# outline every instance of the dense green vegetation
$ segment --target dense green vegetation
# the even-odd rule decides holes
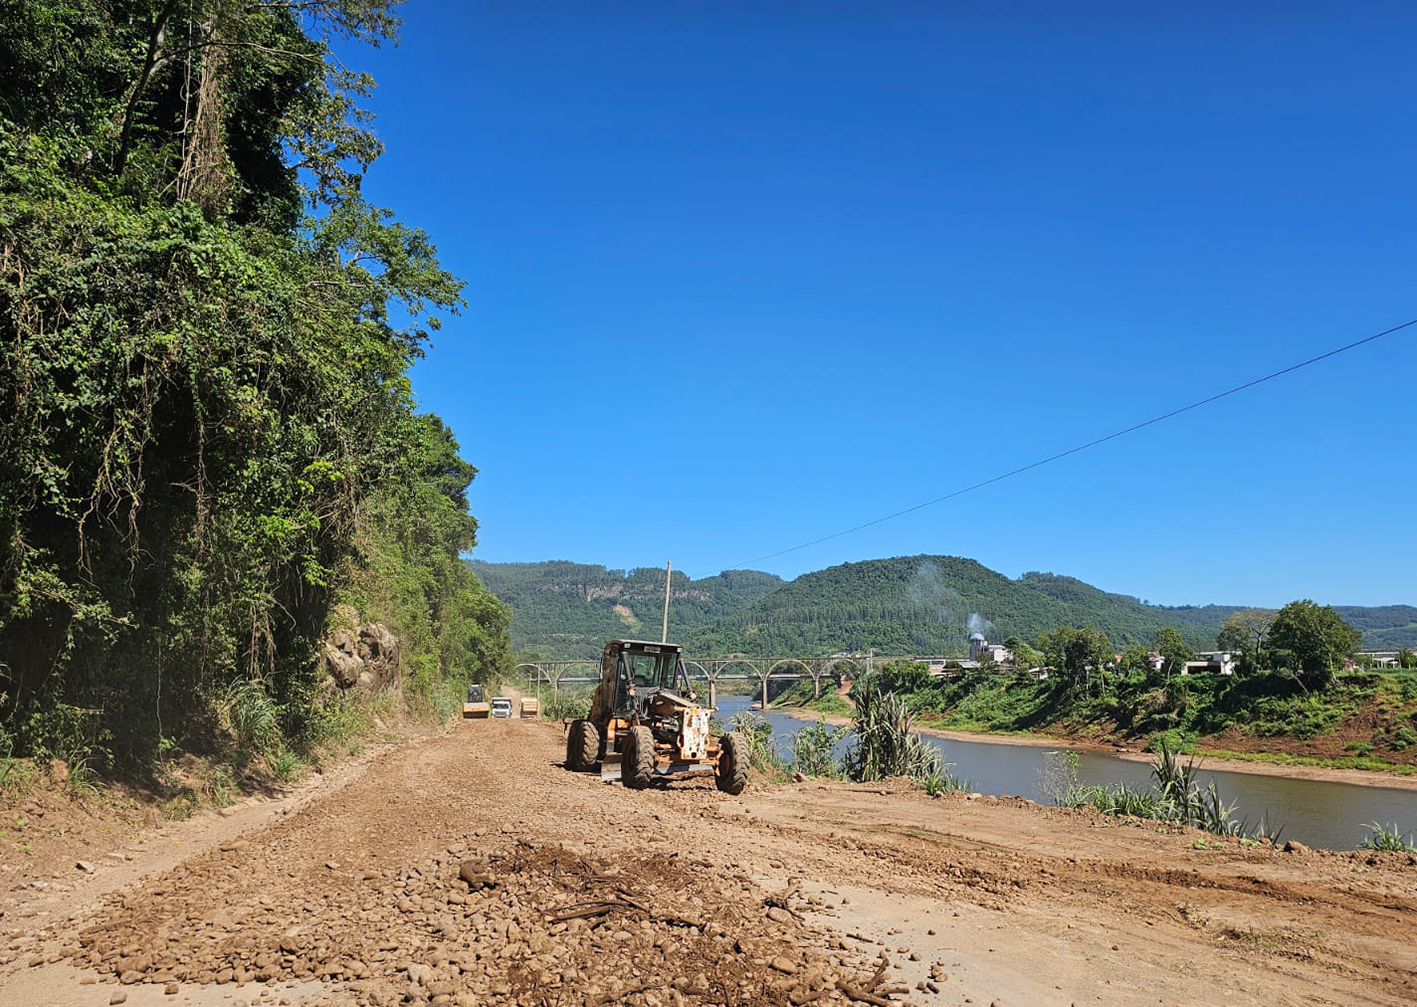
[[[914,556],[844,564],[804,575],[787,584],[769,574],[736,570],[696,581],[675,573],[670,635],[699,654],[806,655],[873,649],[887,655],[939,655],[962,652],[973,625],[998,642],[1014,635],[1029,642],[1059,626],[1094,627],[1118,647],[1152,641],[1161,628],[1173,627],[1182,643],[1194,650],[1212,649],[1226,618],[1242,610],[1235,606],[1166,607],[1103,591],[1070,577],[1034,572],[1012,580],[972,560],[945,556]],[[473,564],[491,590],[514,607],[513,636],[518,650],[548,657],[587,657],[598,653],[605,640],[624,633],[658,634],[663,585],[663,570],[614,571],[581,563]],[[1417,645],[1417,608],[1396,606],[1381,608],[1345,608],[1338,611],[1363,633],[1366,646],[1377,646],[1367,634],[1402,645]]]
[[[1118,659],[1108,638],[1093,628],[1060,627],[1037,640],[1049,670],[1047,679],[986,671],[950,678],[931,676],[923,662],[895,661],[878,670],[880,688],[898,695],[922,721],[935,726],[1004,733],[1043,731],[1193,749],[1201,738],[1221,739],[1205,747],[1252,752],[1302,752],[1336,758],[1372,759],[1372,766],[1417,762],[1417,670],[1341,669],[1358,635],[1330,608],[1299,600],[1270,615],[1266,646],[1247,656],[1234,676],[1205,673],[1181,676],[1166,661],[1157,669],[1148,659],[1148,646],[1127,647]],[[1150,647],[1162,651],[1168,634],[1162,630]]]
[[[356,103],[373,83],[332,57],[329,45],[391,41],[398,27],[393,0],[319,0],[310,4],[88,0],[35,0],[0,7],[0,751],[147,767],[176,747],[238,743],[284,763],[342,722],[337,703],[322,699],[319,647],[336,607],[385,622],[403,638],[404,676],[426,695],[445,702],[449,678],[494,674],[508,663],[507,612],[458,559],[476,540],[464,493],[475,472],[437,418],[415,414],[407,373],[444,314],[460,305],[461,282],[441,268],[429,238],[362,199],[359,178],[380,149]]]
[[[530,563],[489,563],[474,561],[469,564],[490,590],[513,608],[512,641],[519,654],[551,659],[598,657],[605,643],[612,638],[660,638],[665,570],[644,567],[627,571],[561,561]],[[697,628],[729,616],[783,585],[779,577],[755,571],[729,571],[716,576],[694,580],[677,570],[671,576],[671,637],[680,642],[690,637]]]

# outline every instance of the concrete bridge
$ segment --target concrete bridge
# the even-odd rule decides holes
[[[717,684],[721,681],[754,681],[759,683],[763,708],[767,707],[769,681],[812,680],[814,687],[814,698],[819,698],[824,679],[835,686],[860,677],[872,671],[876,662],[887,662],[900,659],[868,653],[862,654],[839,654],[814,657],[751,657],[739,655],[696,659],[685,658],[683,663],[690,679],[708,682],[709,705],[716,705]],[[555,692],[563,685],[598,683],[600,676],[600,659],[525,662],[516,666],[526,676],[529,687],[548,685]],[[942,658],[910,657],[909,660],[931,662]]]

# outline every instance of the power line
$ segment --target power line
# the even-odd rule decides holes
[[[1362,346],[1417,324],[1415,318],[1405,322],[1170,411],[1060,452],[937,497],[821,537],[735,564],[725,569],[737,569],[839,538],[947,501],[1162,422]]]

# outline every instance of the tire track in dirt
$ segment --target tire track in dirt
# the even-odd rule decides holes
[[[754,788],[734,799],[699,781],[638,793],[560,768],[561,733],[548,723],[479,721],[387,754],[338,792],[119,893],[37,950],[42,958],[66,958],[100,979],[86,1000],[61,961],[45,961],[22,977],[32,990],[47,973],[79,998],[34,1001],[97,1004],[114,988],[154,1002],[219,1003],[233,992],[253,1003],[413,1004],[786,1004],[847,1002],[842,985],[881,999],[928,1004],[1001,1003],[1413,1003],[1417,954],[1404,936],[1413,932],[1417,871],[1404,857],[1353,854],[1300,857],[1234,846],[1202,853],[1189,848],[1193,838],[1012,801],[931,800],[898,784],[867,789],[826,783]]]

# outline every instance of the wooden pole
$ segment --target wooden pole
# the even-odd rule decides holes
[[[672,562],[667,562],[666,569],[666,579],[663,612],[661,640],[662,644],[667,643],[667,624],[670,599],[671,574],[672,570]]]

